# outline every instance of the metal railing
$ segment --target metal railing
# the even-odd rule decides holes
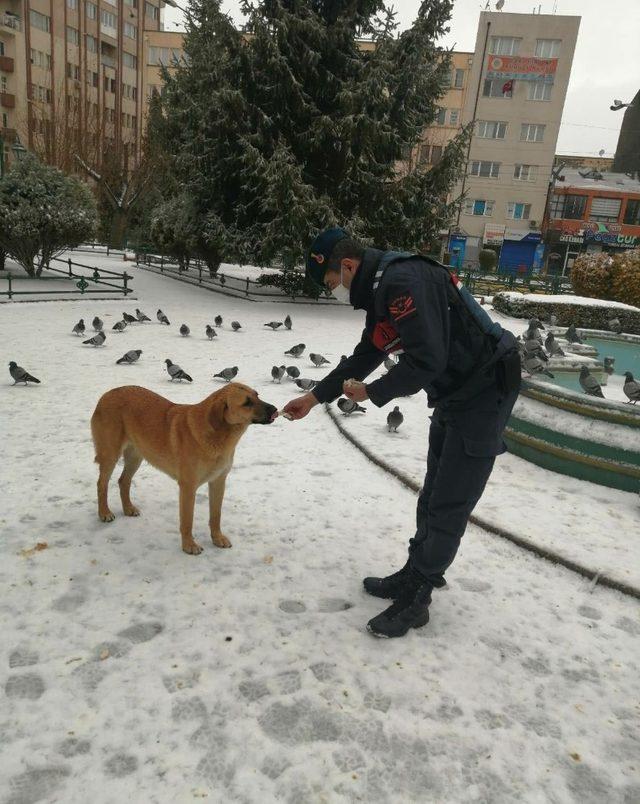
[[[19,17],[9,14],[5,13],[0,15],[0,25],[17,31],[21,31],[21,21]]]
[[[543,293],[555,295],[562,294],[571,294],[574,292],[568,277],[559,275],[545,275],[531,271],[500,269],[495,273],[485,273],[477,269],[466,267],[459,272],[460,279],[471,293],[489,295],[502,291],[522,291]]]
[[[70,259],[52,258],[52,261],[67,265],[65,269],[54,268],[49,265],[45,270],[49,273],[58,274],[72,280],[79,280],[74,282],[74,289],[69,288],[58,290],[45,289],[31,290],[17,290],[13,288],[14,278],[10,271],[0,272],[0,282],[3,278],[8,284],[7,290],[0,290],[0,296],[6,296],[10,299],[17,295],[24,296],[32,295],[43,296],[48,296],[76,294],[80,295],[105,294],[104,287],[121,294],[125,297],[134,291],[129,286],[132,277],[125,272],[121,273],[75,262]],[[84,269],[90,273],[78,273],[75,268]]]

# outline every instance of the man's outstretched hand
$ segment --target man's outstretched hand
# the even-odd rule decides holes
[[[359,381],[353,379],[349,379],[343,382],[343,392],[347,398],[355,402],[361,402],[368,399],[368,395],[366,385]]]
[[[314,406],[318,404],[318,401],[312,393],[307,393],[288,402],[282,409],[281,414],[287,414],[290,418],[295,420],[304,418]]]

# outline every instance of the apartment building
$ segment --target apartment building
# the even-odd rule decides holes
[[[501,269],[514,271],[528,269],[542,261],[541,228],[559,129],[580,21],[578,16],[481,12],[460,124],[474,123],[465,176],[456,187],[455,195],[464,194],[465,199],[459,215],[448,234],[447,244],[455,264],[474,263],[482,246],[498,250]]]
[[[161,68],[165,67],[171,72],[175,70],[177,63],[183,58],[183,43],[184,33],[177,31],[158,31],[146,30],[144,36],[144,42],[142,66],[142,89],[144,93],[144,98],[142,123],[143,131],[145,125],[149,99],[154,92],[162,94],[164,85]]]
[[[10,146],[17,134],[25,146],[64,168],[69,168],[70,151],[79,151],[92,161],[112,149],[126,154],[130,164],[140,152],[146,94],[146,64],[153,36],[162,34],[164,0],[0,0],[0,131],[5,143],[5,161],[11,158]]]

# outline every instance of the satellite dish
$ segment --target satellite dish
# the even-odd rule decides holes
[[[605,154],[605,149],[600,149],[600,151],[598,153],[599,157],[603,157]]]

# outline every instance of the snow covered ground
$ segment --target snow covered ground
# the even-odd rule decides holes
[[[207,549],[198,557],[185,556],[178,545],[176,485],[145,464],[134,480],[133,497],[143,516],[103,525],[97,519],[89,419],[100,393],[118,384],[142,384],[177,401],[194,402],[215,390],[214,370],[238,364],[239,378],[279,407],[297,392],[289,383],[271,384],[269,370],[300,340],[334,362],[358,340],[363,317],[347,308],[295,307],[292,333],[266,330],[262,323],[285,317],[287,305],[253,303],[224,297],[147,272],[133,271],[137,302],[90,300],[0,307],[0,335],[6,363],[12,358],[43,381],[38,387],[0,385],[4,428],[2,533],[0,686],[2,690],[0,788],[5,802],[276,802],[634,802],[640,800],[638,702],[640,607],[635,599],[600,588],[472,526],[448,575],[449,589],[436,593],[430,625],[396,641],[375,641],[363,626],[384,604],[362,593],[361,576],[400,566],[414,524],[415,497],[348,445],[319,407],[302,422],[250,428],[237,451],[223,510],[223,527],[235,545],[225,552],[206,543],[207,503],[203,492],[196,501],[195,533]],[[630,520],[625,495],[551,474],[504,455],[477,511],[539,537],[571,539],[585,562],[608,555],[596,532],[607,530],[610,550],[635,537],[638,519]],[[401,400],[408,421],[396,436],[385,434],[383,409],[348,425],[370,428],[370,442],[417,477],[423,470],[428,420],[425,400]],[[76,320],[100,315],[109,326],[137,305],[152,316],[160,306],[173,322],[171,328],[149,323],[108,335],[105,347],[94,350],[69,333]],[[194,385],[169,383],[162,360],[169,357],[194,376]],[[217,340],[205,341],[204,327],[219,312],[226,321]],[[134,347],[145,350],[138,365],[117,367],[114,360]],[[629,552],[610,559],[611,569],[623,573]],[[304,356],[298,362],[305,376],[322,377]],[[104,267],[123,266],[116,258],[94,257]],[[193,332],[186,340],[176,330],[185,321]],[[232,318],[243,323],[239,334],[227,327]],[[110,496],[116,513],[117,488],[113,479]]]

